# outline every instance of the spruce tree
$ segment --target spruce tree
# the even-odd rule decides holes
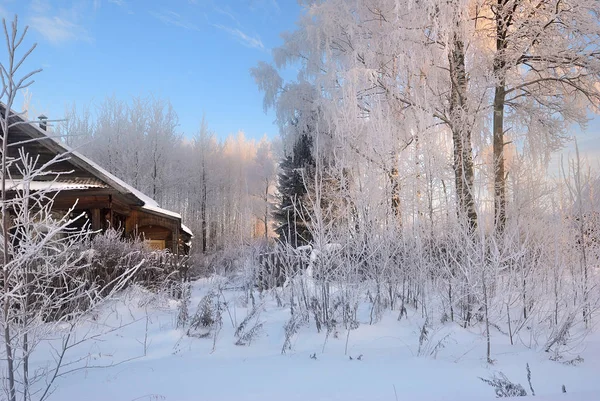
[[[278,178],[278,188],[280,195],[280,205],[274,212],[273,217],[277,224],[276,232],[281,242],[291,244],[294,248],[311,243],[312,237],[301,214],[305,206],[307,189],[305,183],[309,181],[314,174],[315,163],[312,153],[312,138],[306,133],[302,133],[292,148],[292,154],[285,157],[280,164],[280,172]]]

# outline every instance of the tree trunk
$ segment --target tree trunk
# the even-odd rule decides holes
[[[504,230],[506,219],[506,182],[504,152],[504,110],[506,95],[506,63],[503,58],[507,47],[506,39],[508,31],[508,27],[507,23],[510,16],[504,8],[504,4],[505,0],[497,0],[497,8],[495,12],[496,30],[496,51],[493,68],[494,76],[496,80],[493,105],[493,156],[494,178],[494,218],[496,233],[501,234]]]
[[[202,253],[206,253],[207,251],[207,232],[206,209],[207,205],[206,204],[206,192],[204,191],[202,196],[201,209],[201,219],[202,241]]]
[[[202,241],[202,252],[204,255],[207,251],[207,232],[208,228],[206,219],[207,197],[206,169],[204,157],[203,153],[202,168],[202,182],[201,215],[201,219]]]
[[[488,364],[492,364],[494,362],[491,358],[491,343],[490,332],[489,311],[489,307],[488,290],[486,280],[486,267],[485,263],[482,267],[481,277],[482,281],[482,285],[484,300],[485,325],[486,329],[486,356]]]
[[[453,162],[457,200],[457,211],[460,221],[466,220],[468,225],[469,233],[473,233],[477,226],[477,216],[472,191],[473,186],[474,174],[471,140],[471,128],[468,121],[469,109],[467,102],[467,89],[468,80],[465,63],[465,49],[464,42],[454,35],[452,52],[448,55],[449,61],[451,80],[450,115],[453,145]]]
[[[8,130],[8,119],[10,111],[7,106],[6,114],[3,119],[2,130],[3,138],[2,142],[1,177],[1,196],[2,200],[1,213],[2,232],[3,242],[3,285],[4,299],[3,308],[5,353],[6,351],[8,382],[8,395],[10,401],[16,401],[13,352],[9,313],[11,308],[10,296],[8,263],[9,261],[9,239],[8,235],[9,221],[7,206],[6,181],[8,170],[7,164]]]
[[[511,345],[514,345],[513,338],[513,334],[511,324],[510,306],[508,302],[507,301],[506,307],[507,309],[507,313],[508,331]]]
[[[504,229],[506,221],[506,181],[504,159],[504,116],[505,88],[503,83],[495,87],[493,127],[493,155],[494,177],[494,220],[497,233],[502,233]]]
[[[392,210],[398,224],[398,228],[402,226],[402,217],[400,197],[400,188],[399,171],[396,165],[396,160],[395,157],[393,161],[394,165],[388,175],[390,181],[391,187],[391,204]]]
[[[264,228],[265,234],[264,232],[265,239],[265,243],[268,243],[268,226],[269,206],[269,202],[268,204],[269,198],[269,184],[267,180],[265,190],[265,205],[264,224]]]

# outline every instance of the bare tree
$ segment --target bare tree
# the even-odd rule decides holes
[[[54,200],[61,190],[57,182],[65,172],[53,171],[54,166],[69,159],[69,153],[59,154],[43,161],[39,154],[27,153],[29,140],[16,140],[12,135],[18,125],[30,123],[23,118],[25,112],[18,113],[12,109],[17,93],[33,83],[31,77],[41,70],[36,70],[18,77],[19,69],[34,49],[35,44],[21,56],[17,54],[28,30],[19,31],[16,16],[10,29],[3,23],[7,46],[8,62],[0,64],[0,75],[3,84],[2,97],[5,102],[0,120],[2,131],[2,162],[1,166],[2,200],[1,216],[2,258],[2,288],[0,292],[1,313],[0,324],[2,328],[7,377],[2,382],[9,401],[38,399],[43,401],[51,394],[57,379],[73,368],[74,361],[68,362],[65,356],[68,351],[83,342],[86,337],[76,338],[72,335],[87,312],[124,287],[132,278],[142,263],[128,268],[108,283],[99,283],[85,274],[91,256],[85,249],[84,243],[90,235],[88,224],[78,229],[73,223],[84,216],[74,214],[75,205],[62,213],[53,209]],[[43,368],[30,366],[31,355],[48,333],[59,334],[62,344],[54,350],[54,364]],[[67,321],[68,329],[56,330]]]
[[[15,371],[13,350],[10,345],[12,336],[8,322],[8,317],[11,307],[11,299],[5,295],[10,292],[9,282],[11,272],[9,264],[10,260],[9,250],[10,246],[8,229],[10,224],[10,219],[8,211],[7,181],[9,168],[12,163],[8,158],[9,134],[15,123],[13,117],[12,107],[19,92],[33,84],[33,76],[42,70],[35,70],[19,76],[21,66],[35,48],[35,43],[19,57],[17,53],[27,33],[27,27],[20,33],[18,29],[18,19],[16,15],[9,29],[4,18],[3,20],[4,33],[6,41],[8,61],[0,64],[0,77],[2,81],[2,91],[0,97],[5,103],[3,114],[0,118],[0,125],[2,138],[2,158],[0,163],[1,175],[1,195],[2,201],[0,218],[1,218],[3,246],[2,252],[3,270],[3,292],[5,296],[3,300],[3,330],[8,368],[9,396],[10,401],[15,401],[16,397],[14,370]]]

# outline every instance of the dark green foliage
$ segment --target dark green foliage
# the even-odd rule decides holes
[[[305,206],[307,189],[305,184],[310,181],[314,174],[315,161],[312,155],[312,138],[306,133],[300,136],[294,145],[292,154],[285,157],[280,164],[280,173],[278,179],[278,190],[281,195],[280,204],[272,215],[277,224],[276,232],[281,242],[291,244],[294,248],[311,243],[312,237],[302,216]]]

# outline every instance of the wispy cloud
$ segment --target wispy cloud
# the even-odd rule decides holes
[[[31,24],[30,22],[31,28],[39,32],[45,39],[54,44],[60,44],[72,41],[82,41],[91,42],[92,40],[87,31],[84,27],[73,22],[63,17],[55,16],[38,15],[30,18]]]
[[[150,14],[161,21],[167,25],[170,25],[189,30],[199,30],[198,26],[193,23],[186,20],[179,14],[173,11],[170,11],[150,11]]]
[[[135,14],[133,10],[132,4],[128,1],[124,0],[108,0],[108,3],[114,5],[119,8],[123,11],[130,15],[131,15]]]
[[[46,14],[51,12],[51,6],[48,0],[32,0],[29,7],[32,12],[38,14]]]
[[[214,24],[215,27],[229,33],[231,35],[244,45],[251,48],[255,48],[264,51],[265,47],[261,40],[258,36],[254,37],[250,36],[239,29],[226,26],[218,24]]]
[[[41,34],[44,39],[51,43],[57,45],[76,41],[91,42],[92,39],[88,31],[82,23],[85,19],[85,15],[90,3],[72,2],[69,7],[56,7],[51,0],[32,0],[29,4],[28,10],[30,14],[27,18],[28,25],[34,30]]]
[[[278,14],[281,10],[277,0],[249,0],[249,1],[248,5],[251,10],[258,10],[269,11],[274,10]]]
[[[225,16],[231,19],[237,26],[241,26],[240,22],[239,21],[231,11],[229,7],[223,8],[216,6],[212,7],[216,12]]]

